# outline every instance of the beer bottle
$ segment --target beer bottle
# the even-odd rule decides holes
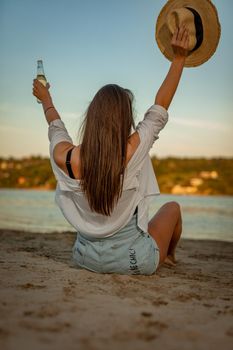
[[[42,60],[38,60],[37,63],[37,78],[45,87],[47,83],[47,81],[45,75],[43,66],[43,62]],[[42,103],[41,102],[38,98],[37,101],[38,103]]]

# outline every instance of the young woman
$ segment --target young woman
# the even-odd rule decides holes
[[[144,120],[139,123],[135,129],[132,111],[132,104],[133,96],[130,91],[114,84],[102,87],[94,97],[88,108],[82,128],[82,142],[79,146],[74,145],[53,104],[51,96],[48,90],[49,86],[45,87],[35,78],[33,85],[33,95],[41,100],[46,118],[49,125],[48,135],[50,142],[50,155],[51,165],[57,181],[55,200],[67,220],[77,231],[77,238],[73,248],[73,257],[78,266],[92,271],[104,273],[137,274],[149,275],[154,273],[159,265],[165,262],[175,265],[175,250],[182,231],[182,223],[180,207],[176,202],[165,203],[148,223],[148,197],[160,193],[148,153],[160,131],[166,125],[168,118],[167,110],[173,98],[181,76],[188,50],[189,32],[183,25],[174,33],[171,43],[175,54],[169,71],[164,81],[156,95],[154,104],[145,113]]]

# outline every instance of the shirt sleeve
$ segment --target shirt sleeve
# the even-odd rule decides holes
[[[50,123],[48,129],[48,136],[50,143],[50,151],[53,152],[55,146],[59,143],[63,141],[65,141],[73,144],[72,138],[69,135],[64,123],[61,119],[56,119],[51,122]]]
[[[145,158],[148,154],[154,143],[159,137],[159,134],[166,124],[168,120],[168,114],[167,110],[163,107],[159,105],[152,105],[146,112],[142,121],[137,124],[136,131],[138,132],[140,139],[140,143],[137,150],[133,156],[134,160],[133,162],[135,166],[139,166],[139,165]]]

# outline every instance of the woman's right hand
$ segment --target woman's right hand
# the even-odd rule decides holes
[[[184,58],[188,55],[189,49],[188,51],[189,45],[189,32],[185,25],[183,25],[176,29],[174,33],[171,41],[171,45],[173,49],[174,55],[174,57],[180,57]]]
[[[174,58],[171,65],[168,73],[165,79],[157,93],[155,100],[155,104],[158,104],[162,106],[166,109],[168,109],[171,102],[175,93],[180,80],[185,63],[185,59],[189,51],[188,49],[189,45],[189,35],[188,31],[184,25],[177,29],[172,38],[171,44],[174,52]]]

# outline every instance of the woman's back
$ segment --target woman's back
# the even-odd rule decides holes
[[[127,164],[124,175],[122,193],[110,216],[99,213],[95,211],[90,207],[89,202],[81,185],[79,170],[81,166],[80,155],[80,146],[75,147],[74,151],[72,167],[74,172],[75,178],[71,178],[66,167],[66,157],[68,150],[74,147],[73,142],[68,133],[63,122],[59,119],[52,121],[49,126],[50,154],[51,163],[53,171],[57,180],[57,186],[55,200],[68,222],[77,230],[95,237],[104,237],[112,235],[128,223],[134,212],[136,207],[138,207],[138,226],[143,230],[147,230],[148,220],[148,202],[150,196],[159,194],[159,189],[149,155],[148,153],[154,142],[158,137],[159,132],[166,125],[168,118],[168,113],[164,108],[158,105],[153,105],[145,114],[144,119],[137,125],[136,130],[127,146]],[[63,157],[58,153],[58,158],[55,162],[56,151],[63,145],[64,147]],[[95,185],[95,179],[93,179],[93,185]]]
[[[81,168],[80,149],[80,145],[76,146],[72,146],[70,143],[62,142],[58,144],[57,144],[53,152],[53,156],[54,160],[58,167],[60,167],[69,177],[69,173],[66,164],[67,154],[71,149],[71,155],[70,162],[72,171],[75,179],[80,180],[81,178]],[[135,132],[129,137],[127,147],[126,162],[126,166],[132,157],[140,143],[140,139],[138,134],[139,133]]]

